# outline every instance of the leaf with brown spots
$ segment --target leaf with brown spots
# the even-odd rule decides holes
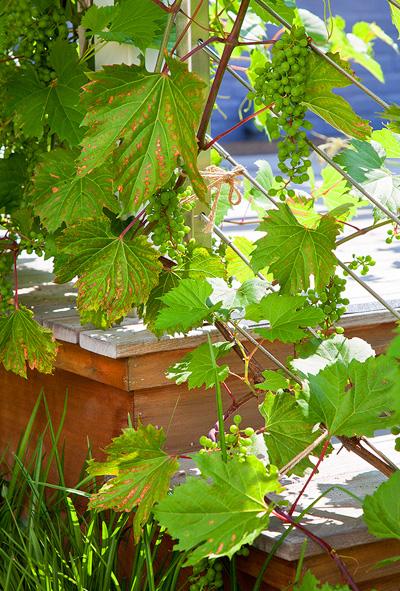
[[[198,197],[205,199],[207,190],[197,168],[197,158],[198,150],[196,134],[203,104],[205,84],[194,74],[188,72],[186,65],[174,60],[168,60],[171,75],[147,72],[143,67],[122,65],[107,66],[102,71],[94,73],[91,82],[84,87],[87,112],[83,123],[87,126],[80,162],[80,172],[82,176],[99,167],[112,156],[116,167],[116,182],[123,204],[123,214],[130,213],[168,182],[177,166],[184,164],[185,170]]]
[[[112,232],[109,221],[104,218],[97,221],[89,221],[67,228],[57,242],[60,254],[55,259],[55,272],[59,283],[67,282],[77,276],[78,297],[77,302],[78,308],[87,319],[89,313],[93,319],[98,317],[98,311],[103,312],[101,329],[107,327],[118,321],[135,306],[144,303],[152,290],[157,284],[161,266],[158,252],[152,247],[144,236],[129,237],[129,233],[121,238]]]
[[[84,177],[76,177],[76,164],[77,152],[59,148],[45,155],[42,161],[37,167],[34,179],[33,196],[35,213],[39,215],[44,226],[51,232],[55,231],[64,223],[70,225],[84,219],[102,216],[104,206],[113,212],[118,212],[119,205],[113,190],[113,184],[112,173],[107,164],[95,170],[91,174]]]
[[[170,480],[179,467],[176,457],[172,457],[163,451],[165,436],[163,429],[158,429],[151,425],[139,425],[138,429],[128,428],[123,430],[123,434],[113,440],[112,444],[106,449],[107,458],[105,462],[89,462],[88,473],[93,476],[113,476],[102,487],[99,492],[91,496],[89,507],[95,510],[111,509],[118,512],[130,512],[136,508],[134,523],[134,534],[136,542],[140,538],[142,527],[148,520],[154,504],[166,496],[170,486]]]
[[[224,463],[219,452],[205,454],[197,454],[194,459],[201,472],[202,477],[189,477],[184,484],[176,487],[172,495],[165,498],[159,503],[154,512],[157,519],[173,538],[178,539],[176,550],[190,552],[186,564],[193,565],[205,558],[215,558],[223,556],[232,557],[243,545],[251,543],[268,525],[271,507],[266,504],[264,498],[267,494],[280,491],[280,485],[277,478],[277,471],[273,468],[268,472],[264,464],[254,456],[249,456],[243,463],[236,456]]]
[[[57,349],[57,345],[54,340],[51,330],[46,329],[42,327],[33,319],[33,315],[31,311],[25,308],[20,308],[12,311],[8,316],[4,316],[0,318],[0,359],[6,370],[11,371],[25,378],[27,377],[27,365],[32,369],[36,369],[42,373],[52,373],[54,365]]]

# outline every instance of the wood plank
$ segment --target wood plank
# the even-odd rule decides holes
[[[132,394],[110,386],[58,369],[53,376],[45,376],[36,372],[29,372],[28,381],[21,378],[0,368],[1,393],[0,434],[0,453],[8,448],[9,459],[16,448],[18,441],[26,426],[39,393],[44,391],[54,425],[58,426],[63,410],[66,392],[68,392],[67,413],[60,443],[60,451],[64,444],[64,462],[67,485],[72,486],[76,485],[87,454],[89,439],[94,455],[101,460],[104,456],[102,451],[127,423],[127,416],[134,413],[134,399]],[[35,437],[42,432],[47,422],[43,405],[39,412],[34,431]],[[49,451],[50,443],[47,437],[45,443],[45,450]],[[54,469],[51,476],[56,481],[56,475]]]
[[[81,349],[78,345],[63,342],[59,344],[59,348],[55,364],[56,368],[64,370],[104,384],[110,385],[125,391],[129,391],[133,389],[130,383],[129,378],[128,359],[122,359],[113,360],[103,356]]]

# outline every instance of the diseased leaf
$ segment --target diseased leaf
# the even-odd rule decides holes
[[[373,494],[366,496],[363,506],[364,515],[364,519],[368,527],[369,532],[376,537],[386,539],[400,539],[400,497],[399,493],[400,487],[400,470],[390,476],[389,480],[383,482]]]
[[[55,262],[55,272],[59,283],[70,281],[77,275],[78,296],[77,303],[79,311],[95,320],[99,311],[106,315],[106,325],[110,326],[128,313],[134,306],[145,302],[151,291],[157,284],[161,266],[158,253],[147,241],[143,235],[130,239],[128,234],[122,238],[113,234],[108,221],[103,218],[96,221],[87,221],[77,225],[68,227],[58,241],[59,254]]]
[[[305,95],[303,102],[310,110],[326,121],[335,128],[354,138],[364,139],[370,136],[371,128],[368,122],[360,118],[353,110],[350,104],[342,97],[331,91],[335,88],[339,88],[351,85],[351,82],[320,55],[310,52],[307,59],[307,71]],[[328,54],[329,57],[341,65],[342,68],[348,69],[347,63],[341,61],[337,54]]]
[[[276,394],[268,392],[264,401],[259,407],[260,412],[265,420],[264,440],[268,451],[269,462],[281,469],[313,443],[321,432],[313,430],[313,426],[306,424],[302,411],[295,398],[289,392],[283,392]],[[313,466],[308,456],[299,462],[289,473],[302,475],[306,469]],[[318,451],[314,452],[318,456]]]
[[[155,504],[167,495],[172,477],[179,468],[179,464],[176,458],[167,454],[163,449],[166,438],[163,429],[158,429],[151,425],[139,425],[138,429],[128,428],[123,430],[123,434],[113,440],[112,444],[106,448],[107,458],[105,462],[89,462],[88,471],[91,476],[113,476],[101,488],[99,492],[91,495],[89,508],[98,511],[109,509],[120,512],[124,511],[131,512],[136,508],[134,520],[134,535],[136,543],[141,535],[142,528],[148,520]]]
[[[143,67],[122,65],[106,66],[102,71],[94,73],[92,82],[85,86],[86,106],[88,110],[84,120],[87,129],[83,143],[80,165],[80,174],[84,175],[99,167],[112,157],[116,168],[116,182],[123,205],[123,213],[130,213],[169,181],[176,167],[183,162],[194,191],[203,200],[208,192],[197,167],[198,148],[196,136],[203,100],[204,83],[194,73],[189,73],[185,64],[174,60],[167,60],[172,75],[147,72]]]
[[[265,339],[271,341],[278,340],[285,343],[299,341],[307,336],[307,326],[314,327],[324,320],[324,314],[321,309],[306,305],[307,298],[300,296],[281,295],[276,293],[273,293],[266,296],[257,304],[250,304],[246,309],[246,319],[252,320],[256,322],[269,321],[270,328],[257,327],[253,329]]]
[[[33,67],[27,67],[10,81],[9,91],[10,99],[9,109],[15,113],[16,121],[21,127],[26,137],[42,137],[44,125],[49,125],[51,132],[57,134],[60,140],[68,142],[72,147],[79,144],[83,134],[80,126],[83,115],[82,107],[80,103],[80,89],[86,81],[83,68],[78,62],[78,56],[75,45],[60,39],[52,42],[49,51],[49,62],[57,77],[47,85],[39,80]]]
[[[251,263],[255,271],[267,266],[280,285],[283,293],[295,294],[309,288],[310,284],[310,277],[314,276],[315,289],[321,289],[328,283],[337,263],[333,253],[336,237],[339,231],[339,225],[329,215],[321,216],[319,225],[314,229],[307,228],[299,223],[287,205],[282,203],[277,210],[270,210],[267,217],[257,229],[268,233],[256,242],[256,249],[252,255]]]
[[[201,282],[197,280],[188,278],[181,280],[177,287],[174,288],[159,299],[166,305],[160,311],[155,321],[154,325],[157,331],[170,333],[181,332],[185,332],[191,329],[202,325],[204,321],[220,308],[220,303],[213,306],[209,306],[207,301],[212,292],[212,287],[206,282]]]
[[[194,565],[204,558],[214,558],[224,556],[230,557],[245,544],[251,543],[268,524],[271,507],[265,504],[264,495],[273,492],[279,492],[280,487],[275,470],[267,471],[263,463],[254,456],[247,457],[245,462],[241,462],[235,457],[224,463],[220,453],[196,454],[195,461],[201,472],[202,478],[189,477],[184,484],[175,488],[173,494],[161,501],[155,510],[155,516],[162,526],[167,528],[169,534],[180,542],[174,547],[180,551],[190,551],[186,564]]]
[[[35,213],[40,217],[43,224],[51,233],[55,231],[63,224],[71,225],[84,219],[101,217],[103,213],[103,206],[114,212],[118,211],[118,202],[114,194],[113,187],[112,171],[106,166],[94,170],[91,174],[84,177],[77,177],[75,161],[78,153],[59,148],[46,154],[44,158],[37,168],[34,180],[33,196]]]
[[[57,345],[54,340],[52,331],[42,327],[33,319],[33,313],[28,309],[22,307],[14,310],[7,316],[0,317],[0,359],[6,370],[11,371],[22,377],[27,378],[27,366],[31,369],[36,369],[42,373],[52,373],[56,356],[57,349]]]
[[[382,356],[377,358],[370,357],[362,363],[356,360],[352,361],[347,365],[339,361],[325,368],[316,375],[309,375],[309,392],[303,391],[301,404],[307,420],[312,424],[319,422],[324,423],[331,435],[343,435],[351,437],[358,435],[372,436],[376,430],[390,427],[399,424],[400,418],[400,392],[399,377],[397,369],[390,360]]]
[[[318,374],[322,369],[339,361],[347,366],[355,359],[362,362],[376,354],[368,342],[356,337],[347,340],[343,335],[335,334],[319,343],[313,354],[306,357],[301,356],[291,361],[291,365],[304,376]]]
[[[208,342],[201,345],[183,357],[180,361],[169,368],[166,374],[168,379],[174,380],[178,385],[187,381],[189,389],[205,387],[208,388],[215,386],[217,376],[219,382],[223,382],[228,376],[229,372],[229,368],[227,364],[220,365],[216,364],[218,369],[215,370],[214,362],[227,355],[232,348],[234,344],[225,342],[211,344],[214,355],[214,361],[211,357],[209,344]]]

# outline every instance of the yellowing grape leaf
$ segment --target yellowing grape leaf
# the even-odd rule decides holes
[[[136,508],[134,520],[134,537],[137,542],[140,537],[142,528],[149,518],[154,505],[167,495],[170,485],[170,480],[179,467],[177,459],[163,451],[166,438],[163,429],[158,429],[152,425],[139,425],[138,429],[128,428],[123,430],[123,434],[116,438],[106,449],[107,458],[105,462],[89,462],[88,473],[93,476],[113,476],[101,488],[99,492],[91,496],[89,508],[99,511],[109,509],[119,512],[125,511],[130,512]]]
[[[84,177],[76,177],[76,152],[59,148],[47,153],[37,168],[34,179],[33,196],[35,213],[40,217],[43,224],[51,233],[56,230],[63,224],[71,225],[84,219],[101,217],[104,206],[115,212],[118,211],[119,206],[113,190],[112,171],[105,165]]]
[[[172,75],[147,72],[143,67],[122,65],[108,66],[92,75],[93,80],[85,87],[87,113],[84,120],[87,129],[83,143],[80,165],[80,174],[84,175],[105,163],[112,155],[116,169],[116,182],[123,204],[123,213],[130,213],[169,181],[174,170],[183,163],[197,197],[204,199],[207,193],[207,188],[197,168],[198,148],[196,134],[203,102],[205,85],[195,74],[189,73],[185,64],[174,60],[167,60]]]
[[[368,357],[363,363],[356,360],[347,365],[339,361],[326,367],[316,375],[309,375],[309,391],[302,391],[300,402],[307,419],[312,425],[320,421],[327,427],[330,435],[359,436],[372,436],[376,430],[390,427],[400,424],[400,387],[398,370],[391,360],[383,357]]]
[[[27,377],[27,365],[31,369],[36,369],[42,373],[52,373],[54,365],[57,349],[57,345],[54,340],[51,330],[46,329],[40,326],[33,318],[33,314],[30,310],[21,307],[14,310],[7,316],[0,317],[0,359],[6,370],[11,371],[25,378]]]
[[[326,121],[335,128],[354,138],[365,139],[370,136],[372,130],[368,122],[359,117],[353,110],[350,104],[342,97],[331,91],[335,88],[339,88],[348,86],[352,83],[348,78],[322,57],[317,54],[310,52],[307,59],[307,71],[305,95],[303,102],[309,109]],[[347,63],[342,61],[337,54],[327,54],[331,59],[337,63],[344,69],[350,71]]]
[[[326,286],[335,269],[336,261],[333,252],[337,235],[339,231],[339,225],[329,215],[321,216],[319,224],[316,228],[308,228],[299,223],[287,205],[282,203],[277,210],[270,210],[267,217],[257,229],[268,233],[256,242],[256,247],[251,260],[253,268],[257,271],[267,266],[280,285],[282,293],[296,294],[310,287],[310,277],[313,276],[316,290],[321,289]]]
[[[219,365],[215,361],[227,355],[234,344],[225,342],[217,343],[212,344],[213,354],[211,358],[209,342],[202,344],[198,347],[186,355],[178,362],[169,368],[166,374],[168,379],[174,380],[178,385],[187,381],[189,389],[204,387],[209,388],[215,386],[217,377],[218,382],[223,382],[228,376],[229,372],[229,368],[227,364]]]
[[[241,462],[235,457],[224,463],[219,452],[211,454],[198,454],[195,458],[196,464],[200,469],[202,477],[188,477],[185,483],[175,488],[173,494],[163,499],[155,509],[155,516],[162,526],[166,527],[171,536],[178,539],[177,550],[190,552],[186,564],[190,565],[195,564],[204,558],[214,558],[224,556],[230,557],[245,544],[251,543],[268,524],[271,507],[266,504],[263,496],[272,492],[279,492],[280,488],[276,471],[272,468],[269,473],[264,464],[254,456],[247,457],[245,462]]]
[[[323,310],[306,305],[307,299],[302,296],[297,296],[281,295],[276,293],[272,293],[264,297],[259,303],[251,304],[246,308],[246,319],[252,320],[258,323],[262,321],[269,321],[271,328],[258,327],[253,330],[258,333],[265,339],[270,341],[277,340],[286,343],[299,341],[307,336],[307,326],[314,327],[324,320],[324,315]]]
[[[97,221],[87,221],[77,225],[68,227],[58,241],[59,254],[55,262],[55,271],[58,282],[70,281],[77,275],[78,297],[77,301],[78,309],[85,314],[91,313],[95,319],[99,311],[106,315],[106,325],[110,326],[128,313],[134,306],[145,302],[150,292],[157,284],[161,266],[158,253],[148,242],[144,236],[129,237],[129,233],[123,237],[114,235],[107,220],[101,219]]]

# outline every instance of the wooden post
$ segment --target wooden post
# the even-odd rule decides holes
[[[189,30],[181,42],[178,49],[178,54],[182,56],[185,55],[195,47],[200,39],[204,41],[209,37],[208,29],[209,27],[209,4],[208,0],[204,0],[199,8],[200,0],[183,0],[181,7],[182,12],[178,13],[177,24],[177,36],[181,34],[187,24],[188,20],[186,16],[193,17],[195,22],[192,22]],[[191,213],[188,222],[191,228],[191,237],[196,239],[197,242],[207,247],[211,247],[211,234],[204,234],[204,228],[205,224],[199,217],[199,213],[203,212],[208,213],[205,209],[204,204],[197,204]],[[210,62],[208,57],[204,52],[199,51],[188,60],[189,69],[199,75],[206,83],[209,88],[210,83]],[[202,152],[199,156],[199,166],[200,170],[206,168],[210,163],[210,159],[209,152]]]

